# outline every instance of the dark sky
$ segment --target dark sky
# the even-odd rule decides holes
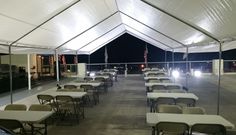
[[[165,54],[164,50],[158,48],[139,39],[128,34],[124,34],[115,40],[107,44],[108,59],[108,63],[115,63],[136,62],[144,62],[144,54],[145,46],[147,43],[148,51],[148,62],[158,62],[165,61]],[[218,57],[218,53],[194,53],[196,54],[190,54],[189,56],[189,61],[208,60],[217,59]],[[104,55],[105,47],[103,47],[98,50],[92,54],[90,56],[90,63],[104,63]],[[223,59],[225,59],[229,60],[236,59],[236,50],[233,50],[229,51],[224,51],[222,55]],[[79,62],[84,63],[88,63],[88,55],[79,55]],[[183,53],[175,53],[175,61],[183,61]],[[167,61],[171,61],[172,59],[172,54],[171,52],[167,52]],[[67,58],[67,62],[68,64],[73,62],[73,60],[69,55]]]

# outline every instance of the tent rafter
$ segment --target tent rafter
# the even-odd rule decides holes
[[[185,21],[170,13],[152,4],[151,3],[144,0],[140,0],[143,2],[152,7],[165,14],[173,18],[186,25],[200,32],[216,41],[220,43],[220,40],[213,36],[212,34],[205,30],[197,26],[191,24]]]
[[[122,23],[119,24],[108,31],[99,36],[88,43],[84,45],[78,49],[76,50],[78,51],[84,47],[92,43],[105,35],[114,30],[120,26],[122,26]]]
[[[10,46],[11,46],[19,41],[31,33],[39,28],[43,25],[45,24],[54,18],[59,15],[73,6],[79,2],[81,0],[78,0],[74,2],[68,6],[57,13],[55,14],[51,17],[37,26],[22,36],[11,43]]]
[[[142,34],[143,35],[144,35],[153,40],[171,49],[173,49],[173,48],[166,44],[158,40],[153,38],[153,37],[148,36],[150,35],[145,34],[142,32],[141,32],[138,30],[134,28],[133,27],[126,24],[123,24],[126,26]]]
[[[170,39],[175,42],[183,46],[184,47],[186,47],[186,45],[175,39],[157,30],[142,22],[138,20],[133,17],[132,17],[129,15],[121,11],[119,11],[120,13],[124,15],[137,22],[149,28],[162,35],[168,38],[169,39]]]
[[[54,49],[58,49],[64,45],[75,39],[79,36],[85,33],[91,29],[95,27],[105,21],[110,18],[114,15],[120,12],[117,11],[113,13],[107,17],[102,20],[98,22],[94,25],[90,27],[82,32],[76,35],[70,39],[66,41]]]

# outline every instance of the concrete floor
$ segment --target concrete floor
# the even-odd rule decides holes
[[[101,99],[99,104],[93,107],[86,107],[85,119],[81,120],[79,124],[71,126],[62,126],[50,125],[48,131],[48,135],[76,135],[80,134],[85,135],[129,135],[133,134],[140,135],[151,135],[151,128],[146,125],[145,118],[145,114],[150,111],[146,103],[146,96],[144,82],[142,74],[135,76],[130,76],[126,78],[122,76],[119,76],[118,81],[114,83],[113,87],[109,88],[109,92],[106,94],[102,94],[100,98]],[[218,81],[216,76],[204,76],[201,78],[188,78],[188,82],[189,92],[196,94],[199,98],[197,105],[205,108],[208,114],[217,114],[217,87]],[[224,117],[236,125],[236,86],[235,88],[236,80],[236,75],[228,75],[222,77],[221,85],[219,113]],[[39,91],[37,87],[31,92],[31,99],[36,98],[33,94],[46,90],[44,89],[56,87],[54,83],[51,84],[43,86]],[[22,103],[24,102],[23,97],[28,95],[29,91],[22,91],[14,95],[19,99],[22,99],[18,102]],[[176,81],[181,83],[182,85],[186,85],[186,80],[184,77],[177,80]],[[1,101],[5,98],[1,96],[0,101],[5,103],[7,101]],[[26,92],[23,94],[19,93]],[[37,102],[36,99],[33,101]]]
[[[140,76],[136,77],[137,76],[133,77],[125,78],[120,76],[118,82],[115,82],[113,86],[109,90],[108,94],[102,94],[100,103],[96,106],[92,107],[86,107],[86,114],[85,119],[81,121],[79,125],[69,126],[54,126],[49,129],[49,135],[66,135],[64,134],[76,135],[80,134],[87,135],[129,135],[133,134],[140,135],[151,135],[151,128],[146,125],[145,120],[146,120],[145,116],[148,109],[146,103],[146,96],[144,82]]]

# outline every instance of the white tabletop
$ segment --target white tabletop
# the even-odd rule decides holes
[[[172,78],[167,76],[159,77],[150,76],[148,77],[144,77],[144,80],[153,79],[167,79],[172,80]]]
[[[63,95],[70,96],[73,98],[81,98],[87,94],[87,92],[74,92],[60,91],[50,91],[52,92],[48,92],[47,94],[53,96],[54,97],[59,95]]]
[[[94,79],[98,77],[101,77],[105,79],[109,79],[110,77],[106,75],[99,75],[91,77],[94,78]]]
[[[158,83],[149,82],[145,83],[145,86],[148,87],[152,87],[154,85],[158,85],[171,86],[177,86],[175,85],[182,87],[182,85],[178,83]]]
[[[162,71],[148,71],[143,74],[146,76],[148,75],[146,74],[153,73],[161,73],[168,74],[166,72]]]
[[[191,114],[179,114],[161,113],[147,113],[146,116],[146,122],[151,126],[155,126],[157,123],[162,122],[182,122],[187,124],[190,126],[191,126],[197,123],[210,124],[221,124],[225,126],[226,128],[230,129],[234,128],[234,125],[230,122],[222,117],[223,116],[217,115],[209,115]]]
[[[71,82],[66,84],[67,85],[74,85],[78,87],[80,87],[80,85],[92,85],[93,87],[97,87],[103,84],[100,82]]]
[[[53,114],[53,111],[0,111],[0,119],[14,119],[18,120],[22,122],[34,123],[38,123],[44,120]]]
[[[198,98],[195,94],[191,93],[162,93],[148,92],[147,94],[147,98],[152,99],[156,99],[161,97],[165,97],[176,98],[174,99],[179,98],[191,98],[197,100],[198,100]]]

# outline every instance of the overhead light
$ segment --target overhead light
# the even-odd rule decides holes
[[[194,76],[197,77],[201,77],[202,73],[201,71],[197,70],[195,71],[194,72]]]
[[[174,78],[178,78],[180,74],[179,71],[175,70],[172,71],[172,75]]]

